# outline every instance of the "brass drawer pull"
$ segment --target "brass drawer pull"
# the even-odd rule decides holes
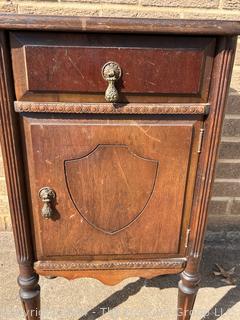
[[[102,68],[102,75],[104,79],[108,82],[108,86],[105,92],[105,98],[107,102],[109,102],[113,103],[118,101],[119,99],[119,94],[115,86],[115,82],[119,80],[121,76],[122,72],[120,67],[116,62],[108,61]]]
[[[48,219],[52,218],[54,214],[53,205],[54,199],[56,198],[56,194],[54,190],[48,187],[44,187],[39,190],[39,196],[43,203],[43,206],[41,212],[43,218]]]

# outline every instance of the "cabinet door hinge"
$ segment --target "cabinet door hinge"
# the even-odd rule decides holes
[[[204,128],[201,128],[200,131],[199,136],[198,151],[196,152],[201,153],[203,138],[204,132]]]
[[[188,228],[187,230],[185,244],[185,248],[189,247],[188,246],[190,235],[190,230],[192,229]]]

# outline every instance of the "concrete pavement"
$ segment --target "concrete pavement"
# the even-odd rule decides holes
[[[163,276],[148,280],[133,278],[126,280],[115,286],[106,286],[94,279],[79,279],[71,281],[61,278],[50,280],[41,277],[40,282],[41,288],[42,320],[94,320],[99,318],[105,320],[133,320],[137,319],[168,320],[176,319],[177,286],[178,276]],[[239,233],[232,231],[218,234],[209,230],[202,265],[202,273],[203,277],[193,313],[192,320],[236,320],[240,319],[240,285],[238,280],[240,272],[240,248]],[[1,232],[0,237],[0,320],[20,320],[24,318],[20,301],[18,297],[18,287],[16,281],[18,274],[18,270],[16,262],[12,232]],[[236,265],[236,275],[237,285],[228,285],[212,275],[212,270],[215,263],[218,263],[229,269]]]

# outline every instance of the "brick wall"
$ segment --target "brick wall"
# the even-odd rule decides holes
[[[126,17],[176,18],[213,19],[240,20],[240,0],[142,0],[86,0],[78,1],[72,0],[30,1],[0,0],[0,12],[5,13],[38,14],[72,15]],[[210,206],[210,214],[215,220],[224,218],[235,220],[237,216],[240,218],[240,40],[236,58],[225,120],[223,130],[219,157],[212,199]],[[2,159],[0,154],[0,230],[10,230],[11,228]]]
[[[221,142],[217,167],[212,196],[212,200],[210,204],[210,215],[224,215],[229,218],[238,215],[240,218],[240,41],[239,41],[232,78],[226,113],[223,126]],[[229,8],[232,8],[234,3],[240,9],[240,0],[232,1],[228,0]]]

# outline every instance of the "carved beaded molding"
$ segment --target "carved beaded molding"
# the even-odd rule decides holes
[[[180,114],[208,114],[209,110],[209,104],[164,104],[160,105],[152,104],[128,104],[94,103],[54,103],[32,102],[23,102],[15,101],[14,105],[16,112],[36,112],[65,113],[93,113],[108,114],[106,113],[115,114]]]
[[[180,268],[185,266],[186,260],[187,259],[181,258],[177,259],[160,260],[142,261],[132,261],[100,262],[59,262],[43,261],[39,261],[34,265],[40,269],[53,270],[81,270],[86,269],[84,270],[99,269],[119,269],[154,268]]]

